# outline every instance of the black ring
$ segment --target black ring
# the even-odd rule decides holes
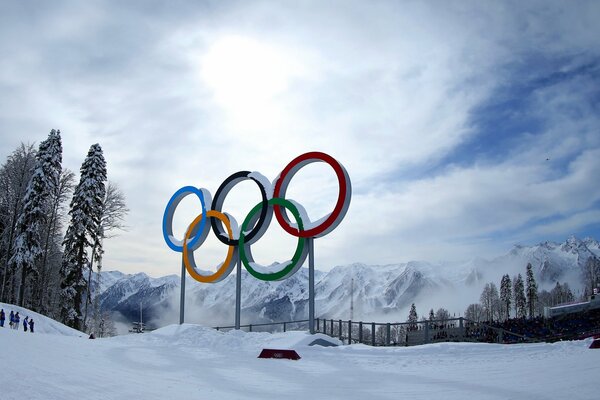
[[[245,237],[245,241],[251,243],[253,238],[261,231],[262,226],[267,218],[269,208],[267,190],[260,181],[251,176],[251,171],[239,171],[229,176],[220,186],[216,192],[212,202],[211,209],[216,211],[221,212],[225,197],[235,185],[245,180],[252,180],[257,184],[261,192],[263,205],[258,221],[254,227]],[[223,227],[222,223],[215,218],[211,218],[211,223],[213,231],[218,239],[223,243],[230,246],[238,246],[239,242],[239,238],[235,239],[230,239]]]

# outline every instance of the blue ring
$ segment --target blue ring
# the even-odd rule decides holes
[[[190,194],[195,194],[200,199],[202,210],[202,214],[206,216],[206,208],[204,196],[201,190],[192,186],[186,186],[181,188],[172,196],[167,205],[163,217],[163,222],[162,226],[163,236],[168,246],[173,250],[177,252],[183,252],[183,241],[181,241],[181,246],[173,242],[172,237],[174,240],[172,229],[173,216],[177,206],[183,198]],[[194,248],[202,236],[206,223],[207,218],[203,218],[201,221],[199,226],[196,231],[196,235],[187,244],[189,248]]]

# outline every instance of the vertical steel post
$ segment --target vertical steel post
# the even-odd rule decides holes
[[[184,323],[185,307],[185,282],[186,272],[185,265],[183,259],[183,255],[182,257],[182,261],[181,266],[182,264],[181,274],[180,295],[180,319],[179,323],[182,324]]]
[[[238,330],[240,329],[241,313],[241,259],[238,248],[236,248],[235,253],[237,258],[236,273],[236,288],[235,311],[235,329]]]
[[[359,326],[358,339],[359,343],[362,343],[363,339],[363,330],[362,321],[359,322]]]
[[[375,324],[373,321],[371,328],[371,338],[372,346],[375,346]]]
[[[352,322],[350,319],[348,322],[348,344],[351,344],[352,340]]]
[[[390,323],[387,323],[386,328],[386,344],[388,347],[391,343],[391,327]]]
[[[310,237],[312,238],[307,238],[309,261],[309,330],[311,334],[315,334],[315,299],[314,276],[314,238]]]

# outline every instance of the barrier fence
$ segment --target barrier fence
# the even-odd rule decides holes
[[[340,339],[344,344],[361,343],[373,346],[408,346],[439,342],[476,342],[499,343],[531,342],[535,340],[528,337],[485,324],[473,321],[461,317],[444,320],[432,320],[409,323],[383,323],[315,318],[315,331]],[[241,329],[251,332],[285,332],[289,330],[309,330],[308,320],[240,325]],[[217,330],[231,330],[236,326],[213,327]]]

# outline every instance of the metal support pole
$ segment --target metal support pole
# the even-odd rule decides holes
[[[311,237],[307,239],[309,261],[309,330],[311,334],[315,334],[315,299],[314,276],[314,238]]]
[[[374,322],[370,325],[372,325],[371,330],[371,338],[372,346],[375,346],[375,324]]]
[[[235,252],[237,257],[236,274],[236,288],[235,311],[235,329],[238,330],[240,329],[241,311],[241,258],[239,254],[239,249],[236,248]]]
[[[390,323],[387,323],[386,328],[386,344],[388,347],[391,343],[391,327]]]
[[[181,274],[180,295],[180,319],[179,323],[182,324],[184,323],[185,307],[185,283],[186,271],[184,262],[182,256],[182,261],[181,266],[182,264]]]
[[[359,322],[359,326],[358,339],[359,343],[362,343],[363,339],[363,330],[362,321]]]
[[[338,322],[339,338],[339,339],[343,341],[343,333],[342,326],[342,322],[341,318]]]
[[[350,319],[348,322],[348,344],[351,344],[352,342],[352,322]]]

